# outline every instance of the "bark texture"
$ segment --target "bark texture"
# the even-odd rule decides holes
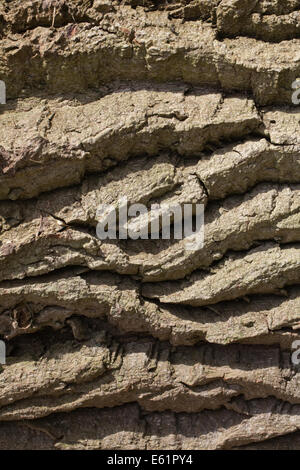
[[[0,336],[7,344],[7,362],[0,370],[0,449],[300,449],[300,369],[291,363],[292,343],[300,338],[300,110],[292,104],[292,85],[300,76],[300,0],[2,0],[0,6],[0,79],[6,83],[7,104],[0,106]],[[205,245],[194,252],[187,251],[184,240],[99,240],[96,235],[98,204],[116,204],[122,195],[149,208],[153,203],[205,204]],[[144,222],[141,214],[134,223]]]

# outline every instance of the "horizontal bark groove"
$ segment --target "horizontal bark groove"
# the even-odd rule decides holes
[[[126,5],[137,9],[138,13],[153,11],[159,10],[161,15],[165,12],[167,18],[171,20],[178,19],[185,21],[202,21],[212,23],[221,37],[234,37],[243,35],[276,42],[299,37],[299,18],[300,2],[296,0],[288,2],[278,2],[274,3],[251,0],[169,0],[118,0],[109,2],[103,1],[93,2],[89,0],[83,0],[75,2],[68,0],[46,0],[41,2],[37,0],[27,0],[21,3],[12,0],[7,6],[1,5],[0,14],[3,20],[0,30],[1,34],[20,33],[39,27],[61,27],[69,24],[74,25],[86,22],[95,25],[101,21],[105,23],[114,14],[122,12],[122,16],[131,15],[131,10]],[[70,28],[70,36],[73,30]]]
[[[275,243],[265,243],[258,247],[250,250],[246,255],[235,253],[228,255],[226,259],[210,269],[208,275],[204,272],[194,273],[186,280],[151,284],[143,284],[142,293],[146,298],[157,298],[164,303],[175,303],[196,306],[211,304],[226,300],[230,300],[245,295],[257,293],[273,293],[287,285],[299,282],[299,261],[300,252],[298,244],[282,247]]]
[[[196,269],[207,268],[225,255],[231,250],[242,251],[250,248],[260,240],[275,240],[283,244],[300,241],[299,215],[300,195],[299,185],[286,185],[260,184],[244,196],[233,196],[219,202],[212,202],[207,205],[205,211],[205,224],[204,247],[193,251],[186,251],[185,240],[101,241],[96,238],[97,210],[100,204],[112,204],[116,207],[121,196],[126,196],[129,203],[147,203],[151,214],[150,203],[207,204],[207,197],[195,175],[195,168],[177,169],[172,160],[167,157],[148,162],[144,159],[135,161],[133,165],[126,166],[121,179],[119,171],[109,173],[113,178],[90,179],[88,184],[84,183],[78,190],[62,190],[39,198],[38,202],[14,203],[0,203],[0,216],[2,220],[2,235],[0,235],[0,280],[21,278],[44,274],[67,266],[80,265],[94,269],[116,271],[121,274],[137,275],[144,281],[158,281],[184,278]],[[135,190],[135,183],[140,180],[139,190]],[[136,223],[140,223],[140,217],[136,217]]]
[[[84,410],[79,410],[69,414],[59,414],[34,421],[20,421],[18,426],[14,423],[2,423],[0,429],[1,440],[3,448],[10,448],[13,434],[17,437],[13,442],[12,447],[20,450],[20,438],[26,437],[22,448],[71,450],[108,449],[139,449],[158,450],[162,449],[179,450],[195,450],[230,449],[257,442],[269,440],[297,432],[299,428],[299,405],[290,405],[273,398],[265,398],[246,402],[241,399],[234,400],[229,407],[214,411],[207,411],[192,414],[184,413],[175,414],[171,412],[151,413],[146,413],[136,404],[125,405],[112,409],[96,410],[92,408]],[[217,425],[222,422],[222,426]]]
[[[299,287],[294,286],[278,291],[276,295],[264,295],[244,297],[238,300],[225,302],[205,307],[195,307],[179,306],[154,302],[140,296],[140,286],[136,281],[110,274],[96,273],[82,273],[78,275],[72,272],[53,274],[36,280],[16,281],[0,284],[1,313],[0,334],[9,339],[21,335],[33,333],[48,327],[58,330],[65,327],[69,318],[75,316],[107,320],[119,333],[143,334],[150,335],[163,341],[169,341],[175,345],[191,345],[204,340],[212,343],[227,344],[238,342],[251,342],[259,344],[280,344],[283,349],[289,349],[292,343],[297,337],[299,325]],[[284,328],[292,328],[296,333],[284,332]]]
[[[8,97],[16,98],[23,93],[31,95],[32,90],[44,90],[51,93],[81,92],[90,88],[95,88],[116,79],[124,80],[151,80],[161,82],[181,80],[202,86],[220,87],[225,91],[239,91],[252,93],[257,104],[262,105],[280,104],[291,105],[291,85],[299,76],[299,61],[295,61],[300,39],[295,39],[274,44],[251,38],[240,37],[219,41],[216,36],[216,30],[208,23],[198,22],[184,22],[168,18],[167,14],[122,9],[109,13],[95,25],[90,23],[71,24],[57,28],[38,27],[28,33],[7,35],[0,41],[1,63],[0,72],[7,85]],[[276,62],[273,58],[276,53]]]
[[[210,144],[220,145],[221,141],[237,140],[259,131],[262,123],[253,101],[241,96],[230,96],[224,99],[221,93],[210,93],[202,89],[194,89],[191,95],[185,96],[186,85],[154,85],[144,84],[144,86],[130,89],[124,85],[101,98],[94,97],[94,101],[82,104],[71,101],[62,103],[52,100],[45,103],[35,99],[22,102],[20,109],[13,109],[0,116],[0,136],[7,145],[1,147],[1,165],[2,169],[0,199],[12,199],[36,197],[39,193],[60,187],[78,183],[86,173],[103,171],[130,157],[145,155],[156,156],[163,149],[175,152],[183,157],[200,154]],[[47,176],[44,171],[44,165],[47,165]]]
[[[291,371],[289,353],[280,351],[279,347],[244,345],[219,346],[215,345],[199,345],[195,348],[187,347],[172,348],[166,344],[144,339],[122,339],[118,341],[103,331],[93,331],[83,322],[73,319],[68,321],[82,342],[70,339],[62,334],[61,338],[42,336],[36,341],[28,337],[17,340],[15,345],[16,357],[12,351],[6,367],[1,375],[0,420],[36,419],[57,412],[69,412],[77,408],[92,406],[101,408],[117,406],[126,403],[137,402],[147,411],[199,412],[205,409],[217,409],[228,404],[235,397],[242,396],[247,400],[271,396],[283,401],[298,404],[300,400],[299,390],[299,374],[295,371]],[[24,377],[31,377],[31,382],[24,383]],[[37,359],[43,350],[42,359]]]

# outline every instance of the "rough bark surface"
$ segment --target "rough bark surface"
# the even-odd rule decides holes
[[[6,83],[7,103],[0,106],[0,338],[7,343],[7,360],[0,370],[0,449],[300,449],[300,369],[291,363],[292,345],[300,336],[300,108],[292,104],[292,85],[300,76],[300,0],[0,0],[0,79]],[[188,252],[184,240],[99,240],[96,235],[98,204],[116,205],[123,195],[132,203],[144,203],[150,212],[153,203],[205,204],[205,235],[203,248]],[[145,223],[142,214],[132,223]]]

